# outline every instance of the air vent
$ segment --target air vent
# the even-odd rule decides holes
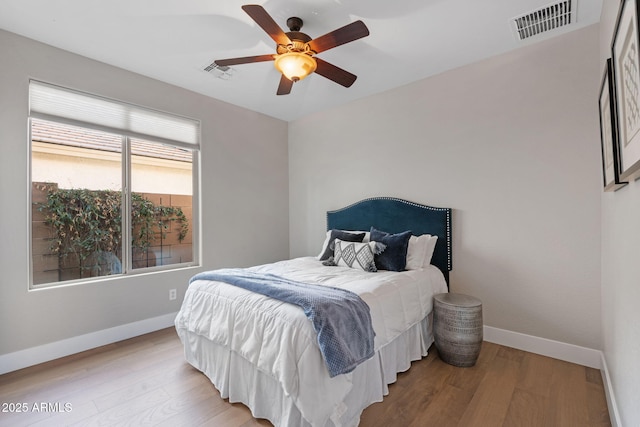
[[[524,40],[542,33],[572,24],[576,22],[576,0],[567,0],[551,4],[526,14],[513,18],[512,23],[515,34],[518,40]]]
[[[210,64],[203,68],[203,71],[212,74],[216,77],[225,80],[230,80],[233,74],[233,69],[227,66],[218,66],[215,62]]]

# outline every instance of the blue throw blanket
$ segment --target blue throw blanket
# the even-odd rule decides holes
[[[373,356],[374,352],[374,334],[368,305],[355,293],[342,289],[298,282],[272,274],[261,274],[241,269],[222,269],[200,273],[191,278],[190,283],[196,280],[210,280],[228,283],[269,297],[300,306],[313,324],[320,349],[331,377],[353,371],[358,364]]]

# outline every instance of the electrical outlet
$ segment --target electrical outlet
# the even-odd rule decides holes
[[[176,289],[170,289],[169,294],[169,300],[176,300],[177,296],[177,292]]]

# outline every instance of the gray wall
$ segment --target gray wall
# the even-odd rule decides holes
[[[28,81],[31,77],[84,91],[198,119],[202,122],[201,178],[202,246],[204,267],[245,266],[288,258],[288,226],[287,123],[116,68],[5,32],[0,30],[0,139],[2,150],[0,158],[0,226],[0,355],[159,316],[177,311],[189,278],[198,270],[190,269],[102,281],[95,283],[28,292],[28,181],[27,117],[28,111]],[[178,288],[178,300],[169,302],[167,295],[170,288]]]
[[[454,208],[454,255],[451,291],[473,294],[483,300],[485,325],[595,349],[602,348],[600,305],[600,218],[601,172],[597,100],[600,72],[598,64],[598,25],[590,27],[411,84],[401,88],[294,121],[289,126],[290,255],[318,254],[325,230],[325,212],[370,196],[395,196],[422,203]]]
[[[640,182],[633,182],[614,193],[602,193],[602,307],[604,342],[603,347],[621,420],[624,426],[640,426],[640,363],[640,311],[637,306],[640,301],[640,264],[638,254],[640,230]],[[600,26],[600,54],[599,69],[603,72],[606,59],[611,57],[611,44],[620,1],[604,0]]]

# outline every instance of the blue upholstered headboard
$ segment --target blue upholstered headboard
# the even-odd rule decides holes
[[[411,230],[413,235],[429,234],[439,236],[431,263],[439,268],[449,283],[449,272],[452,268],[451,225],[451,209],[428,206],[400,199],[388,197],[378,197],[363,200],[341,209],[327,212],[327,229],[358,230],[368,231],[371,226],[386,232],[395,233]]]

